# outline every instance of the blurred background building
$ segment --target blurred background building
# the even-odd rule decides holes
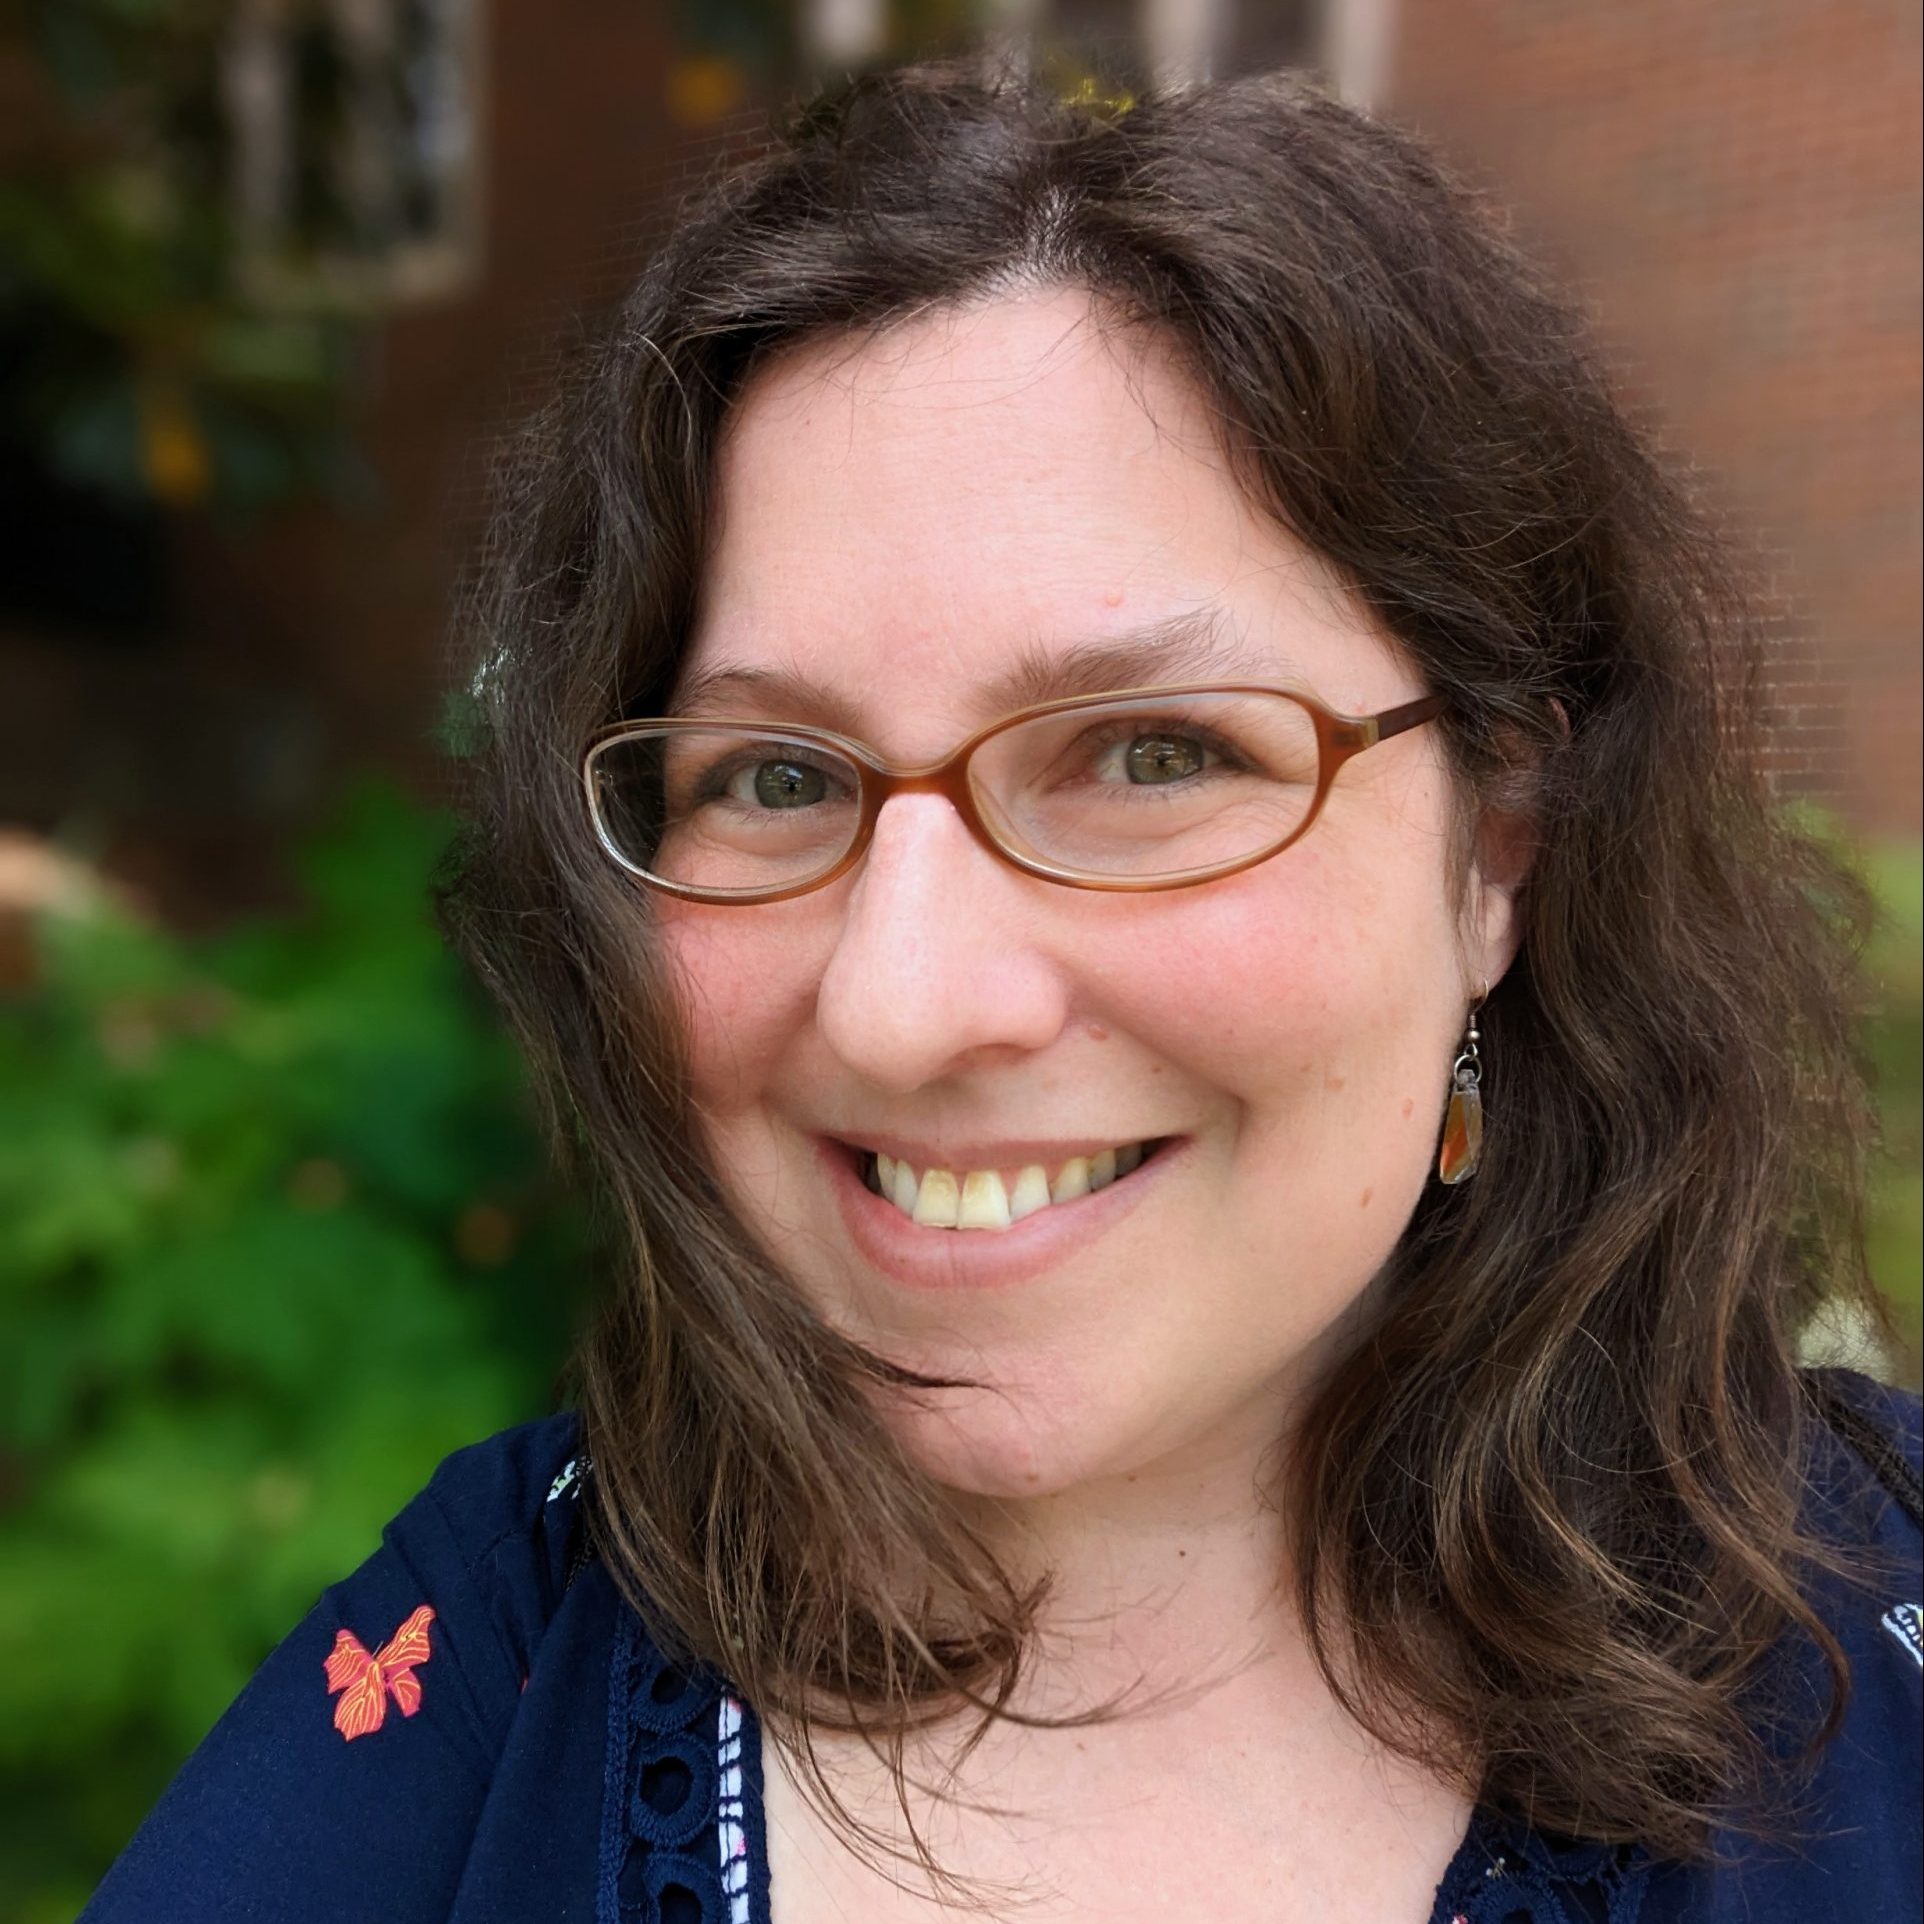
[[[64,831],[189,918],[272,892],[276,846],[347,766],[378,763],[431,792],[448,593],[475,528],[490,436],[538,395],[554,338],[614,299],[671,198],[728,147],[755,144],[764,111],[809,71],[986,25],[1031,46],[1102,58],[1125,81],[1292,63],[1321,68],[1344,95],[1416,125],[1506,201],[1589,302],[1633,400],[1656,416],[1763,553],[1781,599],[1772,670],[1777,774],[1872,831],[1919,829],[1919,29],[1916,11],[1862,0],[1152,0],[686,1],[238,0],[218,9],[60,0],[0,56],[0,139],[14,175],[1,213],[0,518],[9,557],[0,584],[0,820]]]

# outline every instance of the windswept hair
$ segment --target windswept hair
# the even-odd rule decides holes
[[[808,339],[856,340],[920,313],[1069,285],[1189,369],[1251,499],[1333,564],[1451,708],[1438,725],[1466,825],[1486,803],[1529,807],[1539,828],[1521,952],[1481,1012],[1490,1128],[1475,1181],[1427,1189],[1348,1346],[1275,1459],[1306,1628],[1340,1700],[1378,1737],[1542,1829],[1689,1858],[1775,1780],[1759,1685],[1772,1651],[1806,1638],[1830,1666],[1833,1719],[1847,1683],[1842,1655],[1805,1598],[1823,1549],[1803,1533],[1812,1418],[1797,1345],[1819,1306],[1843,1302],[1882,1327],[1863,1259],[1862,1182],[1875,1124],[1855,1043],[1870,900],[1852,872],[1772,800],[1760,771],[1759,619],[1713,525],[1620,412],[1579,318],[1483,203],[1411,138],[1281,74],[1080,105],[980,54],[859,74],[787,115],[771,148],[703,183],[508,468],[469,616],[478,662],[462,836],[438,887],[444,928],[503,1006],[531,1060],[553,1140],[619,1232],[620,1273],[573,1366],[594,1466],[593,1534],[614,1578],[666,1647],[735,1681],[860,1848],[887,1848],[838,1803],[808,1744],[810,1728],[864,1731],[903,1782],[904,1737],[974,1704],[976,1738],[1012,1700],[1039,1604],[892,1441],[871,1401],[888,1368],[827,1329],[729,1209],[698,1141],[674,990],[651,938],[652,903],[595,843],[579,780],[584,739],[612,718],[659,711],[690,632],[713,522],[716,440],[750,372]]]

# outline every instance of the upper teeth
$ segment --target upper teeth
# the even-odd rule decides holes
[[[1142,1142],[1104,1149],[1092,1157],[1071,1157],[1052,1178],[1039,1162],[1023,1166],[1010,1182],[996,1169],[959,1172],[931,1166],[918,1173],[908,1161],[877,1152],[873,1188],[919,1225],[950,1228],[1002,1230],[1049,1204],[1068,1201],[1104,1187],[1137,1167],[1145,1151]]]

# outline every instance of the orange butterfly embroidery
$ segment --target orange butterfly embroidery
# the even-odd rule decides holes
[[[387,1644],[372,1656],[350,1630],[341,1629],[325,1665],[329,1694],[344,1692],[332,1721],[347,1741],[380,1729],[385,1718],[387,1694],[391,1692],[403,1715],[411,1718],[421,1705],[421,1686],[413,1669],[430,1658],[428,1627],[436,1615],[432,1607],[423,1604],[410,1615]]]

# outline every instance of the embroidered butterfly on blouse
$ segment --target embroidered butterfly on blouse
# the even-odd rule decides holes
[[[380,1729],[385,1718],[387,1697],[391,1693],[403,1716],[412,1717],[421,1704],[421,1685],[413,1670],[431,1657],[428,1628],[436,1612],[423,1603],[403,1623],[392,1638],[372,1657],[351,1631],[339,1630],[332,1653],[324,1660],[329,1694],[343,1692],[332,1722],[347,1742]]]

